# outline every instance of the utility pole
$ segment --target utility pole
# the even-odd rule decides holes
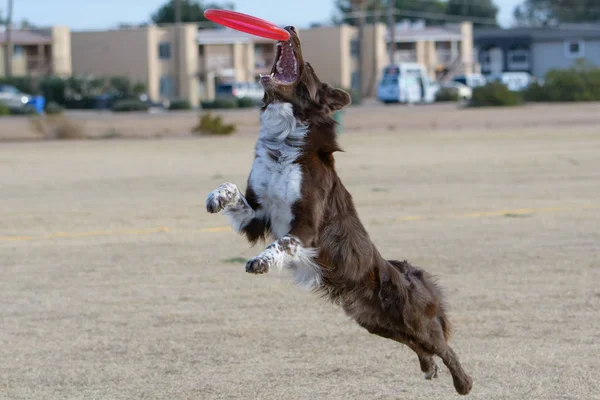
[[[6,32],[5,55],[4,59],[5,65],[5,73],[6,77],[12,77],[12,64],[13,54],[12,31],[12,24],[13,4],[13,0],[8,0],[8,6],[6,24]]]
[[[364,67],[363,54],[364,56],[363,45],[366,12],[365,11],[366,6],[369,0],[351,0],[351,4],[353,9],[358,11],[357,26],[358,24],[358,37],[357,50],[358,56],[358,70],[357,81],[358,91],[361,98],[363,97],[363,81]]]
[[[396,31],[395,27],[396,23],[395,14],[395,0],[387,0],[387,16],[389,39],[390,37],[389,44],[389,49],[390,65],[393,65],[395,63],[396,43],[395,35]]]

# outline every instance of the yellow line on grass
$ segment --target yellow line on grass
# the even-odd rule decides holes
[[[399,217],[394,220],[397,222],[403,222],[420,221],[430,219],[455,219],[478,218],[515,215],[526,215],[538,213],[546,213],[581,209],[600,209],[600,205],[583,205],[585,206],[563,207],[529,208],[511,209],[495,211],[487,211],[455,214],[423,216],[416,215]],[[89,237],[116,236],[139,235],[147,235],[161,233],[171,233],[184,232],[167,227],[158,227],[146,229],[114,230],[103,230],[84,232],[58,232],[46,235],[34,236],[30,235],[12,236],[0,236],[0,242],[18,242],[47,239],[59,239]],[[229,232],[233,230],[228,226],[219,226],[215,227],[201,228],[195,232],[214,233]]]

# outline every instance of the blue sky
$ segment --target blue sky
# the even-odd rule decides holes
[[[134,23],[147,21],[149,17],[166,0],[14,0],[14,15],[16,22],[26,19],[35,24],[42,25],[66,25],[76,30],[115,27],[119,22]],[[248,13],[274,22],[283,25],[291,24],[300,27],[306,26],[311,22],[324,22],[329,20],[334,10],[333,0],[234,0],[237,11]],[[506,26],[510,25],[512,12],[515,5],[519,4],[522,0],[495,0],[496,4],[501,8],[499,22]],[[5,16],[6,0],[0,0],[0,9]]]

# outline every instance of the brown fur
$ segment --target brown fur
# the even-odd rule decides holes
[[[293,206],[294,218],[289,234],[299,239],[303,246],[318,249],[317,263],[322,270],[323,283],[317,291],[339,305],[361,326],[373,334],[405,344],[417,353],[422,370],[428,378],[435,377],[438,372],[432,355],[438,355],[450,370],[457,393],[468,394],[472,386],[471,378],[464,372],[456,355],[447,343],[451,331],[441,291],[430,274],[404,261],[388,261],[381,256],[358,217],[352,198],[336,173],[333,153],[340,150],[336,139],[335,126],[331,113],[351,103],[348,94],[321,82],[310,65],[303,61],[298,36],[293,28],[288,28],[299,65],[299,76],[293,85],[266,85],[264,105],[283,101],[292,103],[296,119],[310,126],[301,154],[297,161],[302,167],[302,198]],[[254,220],[242,230],[251,242],[263,239],[269,232],[268,222]],[[246,193],[247,200],[252,209],[258,207],[251,186]]]

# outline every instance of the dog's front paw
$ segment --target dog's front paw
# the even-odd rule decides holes
[[[264,274],[269,272],[269,260],[265,258],[258,256],[248,261],[246,265],[246,272],[254,274]]]
[[[237,196],[238,189],[236,185],[232,183],[224,183],[218,188],[212,191],[208,196],[206,202],[206,208],[209,213],[217,213],[224,209],[228,205],[234,202]]]

